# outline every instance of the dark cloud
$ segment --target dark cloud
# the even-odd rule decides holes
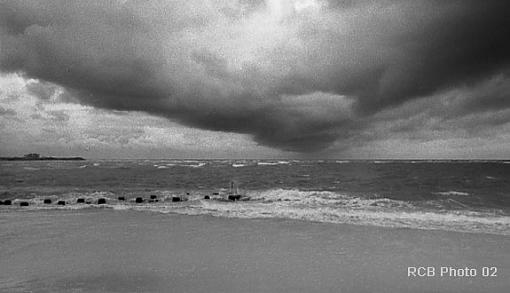
[[[313,87],[358,97],[357,109],[362,113],[369,114],[401,103],[410,99],[426,96],[443,90],[474,83],[498,73],[507,74],[510,60],[510,20],[506,13],[510,8],[510,3],[505,1],[361,1],[333,14],[340,20],[327,23],[330,29],[326,33],[315,27],[308,28],[305,35],[312,39],[317,46],[313,51],[319,54],[309,54],[314,72],[321,73],[312,78],[309,71],[304,71],[289,79],[289,83],[301,82],[303,87]],[[329,60],[328,65],[320,60]]]
[[[500,75],[490,79],[483,81],[472,86],[464,86],[421,99],[409,101],[399,106],[384,110],[370,118],[373,123],[392,123],[395,132],[405,131],[403,132],[418,131],[424,127],[425,121],[429,121],[433,120],[440,124],[455,123],[455,128],[468,130],[473,128],[482,129],[486,129],[491,126],[504,124],[510,122],[510,103],[508,97],[510,90],[510,82],[509,78]]]
[[[459,90],[450,100],[451,115],[446,115],[449,117],[464,116],[472,113],[489,112],[496,112],[510,108],[510,77],[506,76],[496,76],[496,77],[480,84],[479,86],[469,90]],[[509,122],[510,121],[510,117],[507,117]]]
[[[102,108],[123,111],[136,110],[162,116],[186,125],[206,129],[250,134],[258,143],[286,150],[312,152],[326,148],[338,140],[348,141],[363,134],[364,128],[383,120],[381,112],[415,111],[445,118],[462,117],[474,112],[493,111],[510,107],[508,74],[510,57],[510,2],[494,0],[408,1],[394,0],[372,1],[325,1],[320,9],[305,11],[282,9],[268,12],[263,1],[182,1],[18,1],[9,0],[0,2],[0,71],[18,72],[41,81],[27,87],[31,93],[45,100],[56,92],[44,83],[60,85],[66,90],[59,95],[77,97],[80,103]],[[457,90],[462,94],[446,112],[442,107],[441,93]],[[402,110],[400,106],[426,96],[436,97],[423,108]],[[421,126],[418,118],[410,123],[395,124],[394,132],[405,132]],[[471,93],[462,90],[487,81],[479,91]]]

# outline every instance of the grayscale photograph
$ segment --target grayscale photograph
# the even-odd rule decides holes
[[[0,293],[38,292],[45,293],[182,293],[415,293],[507,293],[510,287],[510,0],[0,0]]]

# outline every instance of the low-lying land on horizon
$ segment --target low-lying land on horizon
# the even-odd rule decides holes
[[[22,157],[0,157],[0,161],[29,161],[48,160],[85,160],[84,158],[80,157],[53,157],[51,156],[47,157],[38,155],[40,154],[32,153],[34,154],[29,154],[25,155]]]

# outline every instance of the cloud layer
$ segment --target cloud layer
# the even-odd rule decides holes
[[[28,153],[37,152],[45,155],[62,156],[83,156],[87,158],[240,158],[248,156],[255,158],[274,157],[279,151],[258,145],[245,135],[209,131],[186,127],[171,122],[167,119],[139,112],[103,110],[88,106],[77,104],[69,99],[63,88],[34,80],[27,80],[16,74],[0,75],[0,156],[17,156]]]
[[[510,108],[509,89],[510,33],[509,2],[496,0],[406,1],[392,0],[374,1],[250,0],[228,1],[85,1],[51,0],[43,2],[6,0],[0,3],[0,71],[15,72],[64,88],[68,97],[76,98],[80,103],[103,109],[141,111],[164,117],[187,126],[210,130],[247,134],[263,145],[299,152],[313,152],[359,140],[375,128],[385,134],[405,131],[417,134],[433,121],[448,122],[442,126],[469,128],[473,125],[501,125],[510,121],[506,108]],[[34,87],[27,89],[40,97],[53,95],[51,86]]]

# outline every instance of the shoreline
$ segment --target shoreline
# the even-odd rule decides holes
[[[94,204],[89,204],[79,209],[55,205],[57,206],[46,207],[42,209],[35,209],[17,206],[7,206],[12,212],[25,212],[29,213],[48,212],[67,212],[88,213],[101,212],[124,213],[138,213],[158,215],[172,217],[194,217],[201,218],[205,221],[210,218],[214,219],[230,221],[249,221],[288,222],[292,224],[315,225],[327,225],[332,227],[339,226],[358,227],[361,229],[391,230],[414,231],[417,233],[421,232],[442,233],[456,233],[464,235],[475,235],[491,237],[501,237],[510,239],[510,235],[487,232],[469,231],[462,231],[451,229],[431,228],[388,226],[368,224],[359,224],[343,222],[332,222],[293,218],[279,217],[256,217],[250,218],[246,217],[224,216],[209,214],[188,214],[174,211],[162,212],[143,209],[142,205],[140,209],[117,209],[111,206],[106,206]],[[0,217],[2,211],[0,206]]]
[[[3,207],[0,201],[0,209],[11,209],[19,211],[72,211],[104,209],[114,211],[128,211],[143,212],[166,215],[171,214],[187,216],[211,216],[216,218],[235,219],[257,219],[293,220],[308,223],[315,223],[337,225],[349,225],[393,229],[410,229],[424,231],[440,231],[487,235],[510,236],[508,228],[508,216],[504,215],[488,214],[483,217],[464,215],[454,211],[443,213],[434,214],[435,220],[430,218],[433,211],[395,211],[347,210],[349,209],[339,210],[337,218],[328,218],[326,213],[323,218],[317,217],[313,210],[299,209],[282,212],[277,210],[265,213],[260,199],[239,203],[219,201],[211,199],[204,200],[199,196],[186,201],[176,203],[171,201],[171,196],[152,192],[147,193],[157,197],[158,202],[151,202],[146,193],[146,200],[142,203],[135,202],[134,194],[128,194],[121,200],[116,199],[113,194],[101,192],[92,196],[85,196],[59,197],[55,195],[30,197],[22,197],[13,198],[9,205]],[[83,198],[91,201],[86,203],[76,203],[77,198]],[[105,204],[96,204],[100,198],[105,199]],[[50,199],[50,204],[43,203],[43,199]],[[25,202],[28,206],[19,206]],[[64,205],[56,204],[63,201]]]
[[[510,237],[498,235],[366,226],[312,222],[287,219],[242,219],[222,218],[205,215],[190,216],[186,215],[92,209],[63,211],[57,210],[0,213],[0,232],[5,240],[0,246],[0,263],[6,263],[0,270],[0,276],[5,276],[5,280],[0,280],[0,291],[15,289],[30,290],[35,288],[44,292],[66,292],[73,289],[89,292],[186,292],[428,292],[432,291],[451,292],[505,292],[510,285],[508,274],[510,270]],[[407,278],[407,266],[441,266],[464,267],[497,266],[500,274],[497,278],[469,277],[431,277]]]

